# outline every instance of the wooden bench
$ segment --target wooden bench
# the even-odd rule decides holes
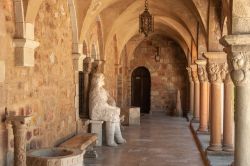
[[[85,155],[84,156],[84,157],[91,158],[95,158],[97,157],[97,153],[93,150],[93,146],[97,145],[96,144],[97,138],[97,134],[91,133],[87,133],[85,134],[81,134],[74,136],[63,143],[59,145],[59,147],[72,148],[74,148],[82,150]],[[86,151],[86,155],[85,153]]]

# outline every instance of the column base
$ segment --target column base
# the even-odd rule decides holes
[[[193,123],[199,123],[199,118],[195,117],[192,117],[194,118],[190,121]]]
[[[223,151],[228,152],[234,153],[232,152],[234,152],[234,148],[233,145],[223,145]]]
[[[207,151],[216,151],[214,152],[222,151],[222,145],[210,145],[207,149]]]
[[[201,134],[208,135],[210,134],[208,130],[208,129],[199,128],[196,132],[197,134]]]

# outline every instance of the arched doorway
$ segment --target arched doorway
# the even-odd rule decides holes
[[[141,113],[149,113],[150,111],[150,102],[151,82],[150,73],[148,69],[144,67],[138,67],[133,71],[131,80],[132,82],[132,89],[132,98],[131,96],[132,101],[131,102],[132,106],[139,107],[141,108]]]

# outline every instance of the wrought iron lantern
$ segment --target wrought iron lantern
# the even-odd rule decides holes
[[[145,9],[143,13],[139,15],[139,31],[140,33],[144,33],[145,37],[147,37],[149,33],[154,31],[154,20],[153,16],[149,13],[148,6],[148,2],[149,1],[145,0]]]
[[[159,46],[155,47],[156,51],[155,52],[155,60],[156,62],[160,62],[160,57],[161,59],[160,54],[161,50]]]

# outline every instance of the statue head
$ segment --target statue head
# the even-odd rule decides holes
[[[103,87],[105,84],[104,79],[104,75],[101,73],[97,73],[93,74],[93,75],[91,83],[91,87],[92,89],[95,88]]]

